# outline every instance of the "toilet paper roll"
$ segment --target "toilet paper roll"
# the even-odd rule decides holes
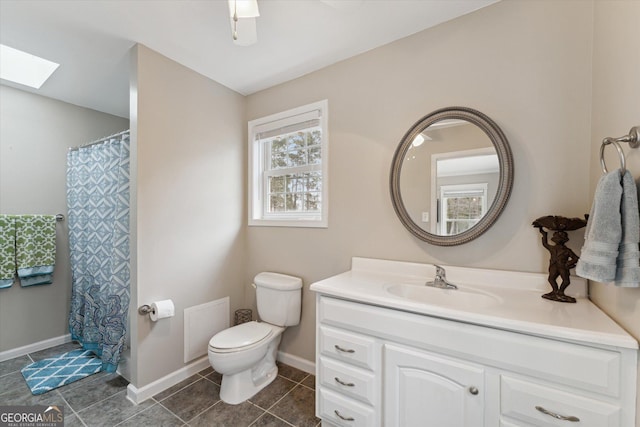
[[[172,299],[168,299],[151,303],[151,310],[150,317],[152,321],[156,321],[163,318],[172,317],[175,315],[175,309]]]

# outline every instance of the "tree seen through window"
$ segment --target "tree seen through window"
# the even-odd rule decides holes
[[[269,212],[319,212],[321,207],[322,173],[313,166],[321,164],[321,131],[317,128],[276,136],[269,143],[269,154],[270,162],[268,184]]]

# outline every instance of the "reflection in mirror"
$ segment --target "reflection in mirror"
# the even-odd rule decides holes
[[[406,209],[412,220],[425,230],[437,235],[453,235],[467,230],[479,221],[495,198],[499,176],[499,165],[497,156],[491,141],[481,129],[464,120],[443,120],[430,126],[415,137],[408,151],[402,167],[400,180],[401,190]]]
[[[482,150],[471,150],[448,153],[454,157],[442,159],[433,156],[431,162],[435,163],[436,177],[432,182],[433,188],[431,198],[431,209],[436,215],[437,222],[432,223],[431,232],[440,235],[453,235],[461,233],[474,226],[487,213],[487,208],[494,200],[498,182],[499,170],[498,158],[493,148]]]
[[[396,152],[391,180],[394,206],[402,222],[417,236],[432,243],[446,245],[462,243],[476,237],[475,233],[483,231],[488,227],[487,221],[494,221],[509,195],[512,178],[512,160],[508,144],[498,127],[485,116],[473,110],[458,107],[440,110],[425,117],[407,132]]]

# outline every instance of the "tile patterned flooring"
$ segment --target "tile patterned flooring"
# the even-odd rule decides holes
[[[94,426],[114,427],[163,426],[292,427],[315,427],[320,425],[320,420],[315,417],[315,377],[297,369],[280,363],[278,377],[268,386],[249,400],[239,405],[228,405],[219,399],[221,375],[208,368],[136,406],[126,399],[126,389],[128,382],[117,374],[99,373],[38,396],[32,395],[20,372],[23,367],[32,362],[78,348],[77,344],[69,343],[5,361],[0,363],[0,405],[63,405],[65,413],[65,427]]]

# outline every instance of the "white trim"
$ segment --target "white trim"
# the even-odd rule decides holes
[[[315,375],[315,363],[291,354],[286,353],[279,351],[276,359],[280,362],[298,369],[310,374]]]
[[[248,226],[274,226],[295,227],[328,228],[329,196],[329,174],[328,170],[329,156],[328,101],[326,99],[247,122],[248,123]],[[264,195],[262,170],[264,153],[260,144],[254,137],[258,131],[265,131],[290,122],[292,117],[296,116],[295,121],[299,121],[299,117],[317,116],[318,112],[322,134],[322,192],[321,211],[310,215],[303,213],[291,213],[297,217],[292,219],[285,214],[275,219],[273,215],[265,218],[263,204],[267,202],[263,199]]]
[[[291,227],[314,228],[328,228],[326,221],[322,222],[317,219],[318,214],[316,218],[302,219],[298,219],[292,220],[284,218],[273,218],[260,220],[256,219],[250,221],[250,226],[259,226],[282,227]]]
[[[173,386],[210,366],[208,355],[197,360],[192,363],[150,383],[148,385],[138,388],[131,384],[127,385],[127,399],[137,405],[147,400],[157,394]],[[291,354],[278,351],[277,360],[288,365],[308,373],[315,375],[315,363]]]
[[[147,400],[153,396],[167,389],[197,373],[211,366],[207,355],[177,370],[142,387],[138,388],[131,384],[127,385],[127,399],[137,405]]]
[[[48,339],[13,349],[0,352],[0,362],[11,359],[31,353],[59,345],[67,343],[72,341],[70,334],[64,335]]]

